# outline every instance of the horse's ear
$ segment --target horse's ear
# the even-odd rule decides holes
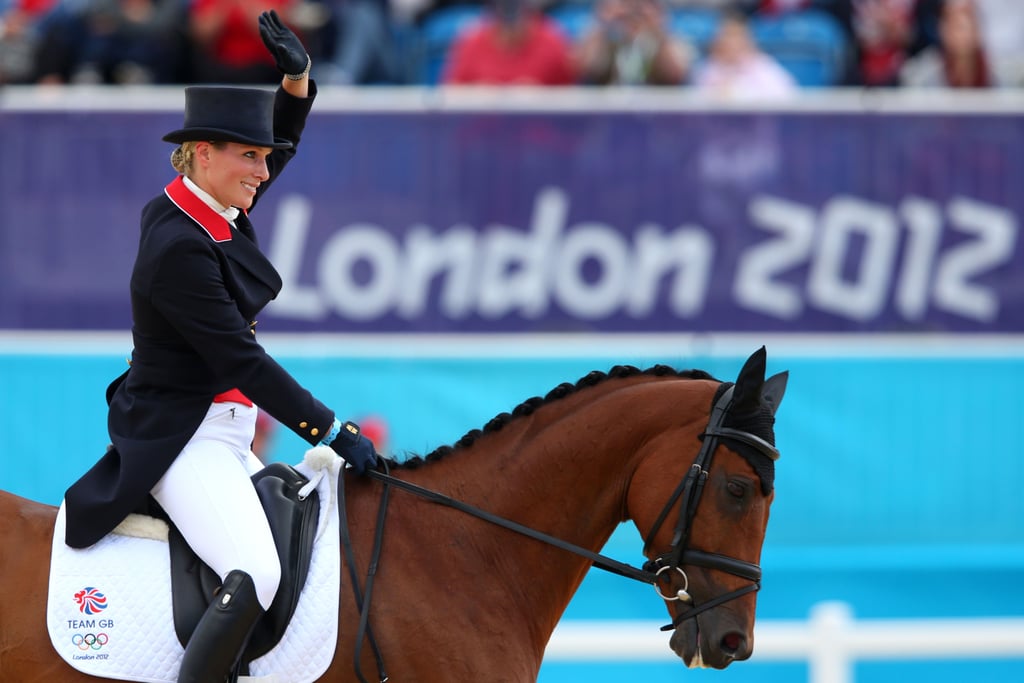
[[[773,416],[775,414],[779,406],[784,395],[788,380],[788,371],[784,371],[771,377],[764,382],[761,392],[762,401],[770,410]]]
[[[757,406],[760,402],[766,367],[766,348],[762,346],[749,357],[740,371],[736,383],[734,402],[738,405]]]

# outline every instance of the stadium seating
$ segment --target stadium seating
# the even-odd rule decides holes
[[[755,39],[763,50],[777,59],[803,87],[827,87],[840,83],[847,57],[847,38],[836,20],[822,11],[805,10],[774,17],[756,17],[749,23]],[[439,84],[447,54],[455,38],[461,30],[479,18],[484,10],[481,5],[455,5],[437,11],[428,16],[419,30],[416,65],[413,69],[414,79],[423,85]],[[719,14],[711,10],[678,8],[670,11],[669,22],[670,30],[695,48],[698,60],[706,56],[718,28]],[[551,8],[548,13],[562,28],[571,41],[578,41],[594,20],[590,2],[567,2]]]
[[[696,8],[678,8],[670,11],[669,22],[669,27],[672,33],[689,43],[697,52],[699,57],[705,56],[717,31],[719,20],[718,12],[711,10]]]
[[[772,17],[756,17],[751,20],[750,27],[753,37],[761,49],[779,61],[803,87],[825,87],[838,84],[841,79],[847,54],[847,39],[838,23],[831,15],[815,10],[803,10]],[[702,9],[676,9],[671,12],[670,23],[672,32],[685,39],[696,49],[698,59],[705,57],[718,29],[719,17],[716,12]]]
[[[847,57],[848,44],[846,36],[838,23],[831,15],[815,10],[806,10],[769,18],[763,17],[755,18],[751,23],[751,30],[761,49],[776,58],[796,79],[802,87],[826,87],[840,84]]]
[[[592,5],[587,2],[570,2],[557,5],[548,10],[547,14],[558,23],[568,38],[574,42],[580,40],[595,22]]]

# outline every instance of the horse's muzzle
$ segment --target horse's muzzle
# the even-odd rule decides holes
[[[708,668],[723,669],[733,662],[748,659],[752,653],[752,639],[743,631],[734,627],[717,627],[707,624],[701,625],[699,618],[683,622],[674,632],[670,640],[670,647],[683,661],[688,668]]]

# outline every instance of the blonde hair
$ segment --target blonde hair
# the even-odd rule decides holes
[[[196,151],[199,141],[187,141],[182,143],[171,153],[170,160],[172,167],[179,173],[183,175],[189,175],[193,169]],[[223,149],[227,143],[220,141],[210,141],[210,144],[217,149]]]
[[[179,173],[186,176],[192,169],[196,151],[197,141],[186,141],[179,146],[171,153],[170,160],[172,167]]]

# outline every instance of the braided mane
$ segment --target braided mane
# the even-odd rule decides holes
[[[516,418],[529,415],[542,406],[571,395],[581,390],[598,385],[610,379],[619,379],[641,375],[717,381],[713,376],[703,370],[679,370],[663,364],[658,364],[643,370],[630,365],[616,365],[607,372],[593,370],[573,384],[569,382],[561,383],[542,397],[538,396],[527,399],[514,408],[511,412],[503,412],[494,417],[481,429],[475,429],[468,432],[452,445],[441,446],[425,456],[413,456],[401,462],[390,461],[393,467],[415,469],[426,463],[437,461],[455,450],[469,447],[482,435],[498,431]]]

